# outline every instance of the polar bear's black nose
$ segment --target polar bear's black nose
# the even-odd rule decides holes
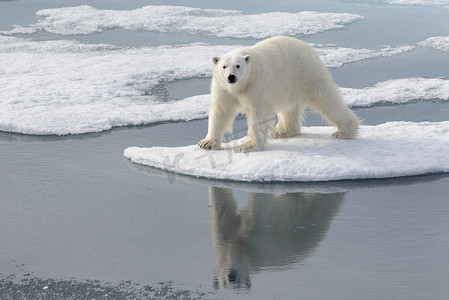
[[[238,272],[236,270],[232,269],[229,270],[228,279],[230,283],[236,283],[238,279]]]
[[[236,76],[234,75],[229,75],[228,78],[228,82],[231,83],[235,83],[236,81]]]

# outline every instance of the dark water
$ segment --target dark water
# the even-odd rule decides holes
[[[192,143],[205,135],[206,121],[117,129],[106,133],[66,137],[37,137],[3,133],[0,137],[0,151],[2,155],[0,218],[1,272],[0,299],[23,293],[29,299],[54,296],[56,300],[63,295],[94,295],[108,299],[142,297],[164,291],[178,299],[186,297],[259,299],[309,297],[348,299],[363,294],[366,299],[393,298],[422,299],[429,294],[434,299],[443,299],[449,291],[446,283],[449,279],[448,198],[449,177],[442,175],[423,176],[386,180],[358,181],[312,184],[245,185],[193,179],[161,173],[131,163],[121,156],[126,146],[180,145]]]

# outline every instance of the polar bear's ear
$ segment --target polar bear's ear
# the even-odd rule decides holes
[[[251,58],[251,56],[249,55],[245,55],[247,56],[244,56],[245,61],[248,63],[250,62]]]
[[[213,61],[214,65],[218,65],[217,64],[220,59],[220,58],[216,56],[212,58],[212,63]]]

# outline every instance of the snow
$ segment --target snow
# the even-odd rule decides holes
[[[381,57],[390,57],[411,51],[417,48],[425,48],[445,52],[449,52],[449,36],[437,36],[435,37],[431,37],[425,40],[412,45],[396,46],[384,46],[379,49],[367,49],[363,48],[359,49],[341,47],[337,47],[334,45],[328,45],[324,46],[320,45],[312,45],[320,56],[327,67],[339,67],[346,64],[368,59],[373,59]]]
[[[399,177],[434,173],[449,172],[449,121],[443,122],[390,122],[374,126],[361,126],[359,137],[354,140],[341,140],[330,138],[334,128],[329,126],[313,127],[305,127],[302,136],[282,140],[269,140],[263,152],[235,153],[230,148],[244,142],[245,138],[225,144],[225,150],[207,151],[200,149],[195,145],[183,147],[155,147],[149,148],[129,147],[124,152],[124,156],[136,163],[178,174],[211,179],[250,182],[308,182]]]
[[[108,130],[113,127],[171,121],[184,121],[207,117],[209,99],[209,95],[200,95],[178,100],[162,101],[152,93],[152,88],[158,84],[193,78],[211,77],[212,65],[209,59],[216,55],[221,55],[235,48],[235,45],[211,45],[199,43],[180,45],[132,48],[106,44],[88,44],[69,40],[35,41],[28,39],[0,35],[0,131],[42,135],[52,134],[57,135],[78,134]],[[345,100],[350,106],[370,106],[379,103],[404,103],[415,100],[448,100],[449,81],[441,78],[407,78],[391,80],[360,89],[342,89]],[[338,67],[347,63],[384,56],[396,55],[410,50],[410,46],[394,47],[386,46],[378,50],[345,48],[341,47],[316,45],[315,48],[328,67]],[[426,46],[433,47],[429,40],[424,41]],[[440,45],[449,44],[445,39]]]
[[[26,27],[16,26],[10,31],[3,31],[2,34],[30,34],[41,31],[62,35],[89,34],[106,30],[119,28],[134,31],[173,32],[183,32],[192,34],[203,33],[220,37],[247,38],[264,38],[276,35],[308,35],[334,29],[341,29],[346,25],[362,19],[360,15],[345,13],[321,13],[309,11],[295,13],[275,12],[256,14],[245,14],[234,10],[212,9],[205,9],[177,6],[147,6],[132,10],[103,10],[85,5],[80,6],[39,10],[36,14],[43,19]]]
[[[398,104],[410,102],[414,100],[449,100],[449,80],[438,78],[422,78],[418,77],[414,78],[396,79],[378,83],[371,87],[366,87],[361,89],[341,88],[340,90],[345,101],[350,106],[356,107],[370,106],[374,104]]]
[[[210,60],[216,53],[228,51],[235,47],[225,46],[211,46],[199,44],[192,44],[181,46],[167,46],[136,48],[116,48],[106,45],[87,45],[73,41],[24,42],[22,38],[0,37],[0,81],[0,130],[30,134],[55,134],[60,135],[102,131],[117,126],[134,125],[182,119],[187,120],[204,117],[208,104],[200,101],[196,102],[196,97],[184,99],[180,102],[160,102],[151,93],[151,88],[160,82],[210,75],[211,64]]]
[[[312,45],[321,58],[324,64],[328,67],[339,67],[345,64],[359,61],[368,59],[372,59],[380,57],[389,57],[411,51],[417,47],[413,46],[415,45],[394,47],[390,46],[386,46],[378,50],[361,48],[361,49],[348,48],[342,47],[338,47],[331,45],[327,45],[324,47],[320,45]]]
[[[449,36],[439,36],[435,37],[432,37],[418,43],[417,45],[424,48],[430,48],[441,51],[445,52],[449,52]]]

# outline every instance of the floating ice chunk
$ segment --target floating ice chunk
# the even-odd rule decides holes
[[[30,39],[17,38],[13,37],[3,36],[0,35],[0,54],[5,53],[18,53],[25,52],[40,53],[55,52],[59,53],[70,52],[90,52],[97,51],[116,50],[120,48],[114,45],[99,43],[101,44],[87,44],[72,40],[61,40],[39,41],[34,41]]]
[[[377,187],[382,187],[395,185],[398,186],[407,186],[415,183],[419,183],[431,181],[436,181],[445,176],[442,174],[437,174],[434,176],[428,176],[424,177],[420,176],[411,177],[393,178],[373,181],[371,180],[351,180],[329,181],[289,182],[282,182],[276,181],[259,183],[261,182],[234,181],[197,177],[189,175],[182,175],[132,162],[128,160],[126,165],[133,171],[150,176],[154,176],[165,177],[168,181],[171,184],[180,179],[191,184],[236,189],[244,191],[260,193],[280,194],[301,192],[306,193],[316,193],[325,194],[346,192],[351,190],[370,189]],[[172,167],[177,165],[172,162]],[[167,160],[167,164],[171,163]]]
[[[234,154],[231,147],[244,142],[244,138],[227,144],[225,150],[215,151],[200,150],[196,145],[184,147],[159,147],[147,148],[129,147],[124,152],[124,156],[136,163],[184,175],[206,178],[225,180],[256,182],[285,181],[326,181],[352,179],[386,178],[445,172],[449,172],[449,122],[425,122],[421,123],[407,122],[390,122],[375,126],[362,126],[358,138],[354,140],[339,140],[331,138],[332,127],[306,127],[302,136],[283,140],[270,141],[264,151]]]
[[[0,130],[29,134],[52,134],[61,135],[103,131],[118,126],[149,124],[157,122],[187,120],[207,117],[208,111],[209,95],[203,95],[175,101],[163,102],[152,94],[152,88],[159,83],[190,78],[211,76],[212,66],[211,57],[224,54],[236,46],[213,46],[202,44],[132,48],[126,48],[104,44],[86,44],[75,41],[35,41],[21,38],[0,36],[0,126]],[[402,103],[409,101],[435,99],[448,100],[449,81],[444,79],[410,78],[390,81],[362,89],[341,89],[345,99],[351,106],[370,106],[379,102]],[[318,50],[327,64],[336,66],[349,62],[393,52],[386,47],[380,50],[353,49],[332,47],[319,47]],[[357,55],[358,50],[365,54]]]
[[[204,9],[176,6],[147,6],[133,10],[100,10],[86,5],[81,6],[39,10],[36,15],[43,17],[38,23],[29,25],[28,27],[16,26],[10,31],[3,31],[4,34],[31,34],[41,30],[62,35],[89,34],[115,28],[120,28],[134,31],[177,32],[197,33],[201,32],[221,37],[250,38],[264,38],[276,35],[309,35],[329,30],[342,28],[346,25],[362,19],[360,15],[345,13],[333,13],[301,12],[297,13],[275,12],[247,15],[243,14],[239,11],[215,9]]]
[[[367,59],[372,59],[380,57],[390,57],[394,55],[398,55],[415,49],[415,46],[405,46],[397,47],[385,46],[379,50],[367,49],[359,49],[339,47],[331,46],[327,45],[326,47],[319,46],[315,46],[315,49],[321,58],[324,64],[328,67],[339,67],[345,64]]]
[[[239,13],[239,11],[202,9],[177,6],[146,6],[138,9],[130,10],[102,10],[87,5],[39,10],[36,15],[43,18],[38,23],[29,25],[28,27],[16,26],[9,32],[2,32],[13,34],[17,33],[28,34],[34,33],[38,31],[46,31],[52,33],[63,35],[84,34],[91,34],[96,32],[100,32],[105,29],[120,28],[128,30],[141,30],[163,32],[176,31],[178,27],[195,17],[208,16],[212,18],[220,15],[225,16]]]
[[[425,40],[412,45],[396,46],[384,46],[379,49],[367,49],[363,48],[359,49],[340,47],[333,45],[328,45],[324,46],[320,45],[312,45],[320,56],[327,67],[339,67],[345,64],[367,59],[372,59],[380,57],[389,57],[412,51],[418,47],[423,48],[428,48],[449,53],[449,36],[437,36],[435,37],[431,37]]]
[[[340,89],[346,103],[350,106],[369,106],[380,103],[400,104],[410,102],[414,100],[433,100],[437,99],[442,100],[449,100],[449,80],[437,78],[422,78],[418,77],[416,78],[396,79],[378,83],[372,87],[368,87],[360,89],[342,88]]]
[[[208,117],[209,95],[187,97],[180,101],[164,103],[134,103],[130,101],[101,101],[89,103],[59,104],[48,105],[44,103],[33,106],[16,107],[0,112],[0,131],[39,135],[58,135],[79,134],[104,131],[116,127],[147,124],[171,121],[188,121]]]
[[[447,52],[449,52],[449,36],[438,36],[436,37],[432,37],[418,43],[417,45],[421,47],[427,48],[431,48],[442,51]]]
[[[334,29],[340,29],[347,25],[363,18],[359,15],[345,13],[341,14],[329,13],[321,13],[310,11],[295,13],[274,12],[251,15],[238,15],[221,17],[216,20],[210,20],[210,18],[198,18],[182,27],[187,31],[192,32],[205,32],[221,37],[256,38],[260,39],[278,35],[287,35],[291,36],[304,35],[309,35]]]
[[[132,125],[174,120],[185,120],[205,117],[208,104],[203,101],[209,97],[195,97],[172,103],[163,103],[150,93],[151,88],[159,82],[187,78],[209,76],[211,68],[210,58],[217,53],[226,52],[233,48],[229,46],[211,46],[200,44],[193,44],[175,47],[116,48],[103,45],[86,45],[72,41],[24,42],[24,39],[0,36],[0,83],[0,130],[30,134],[55,134],[60,135],[102,131],[117,126]]]

